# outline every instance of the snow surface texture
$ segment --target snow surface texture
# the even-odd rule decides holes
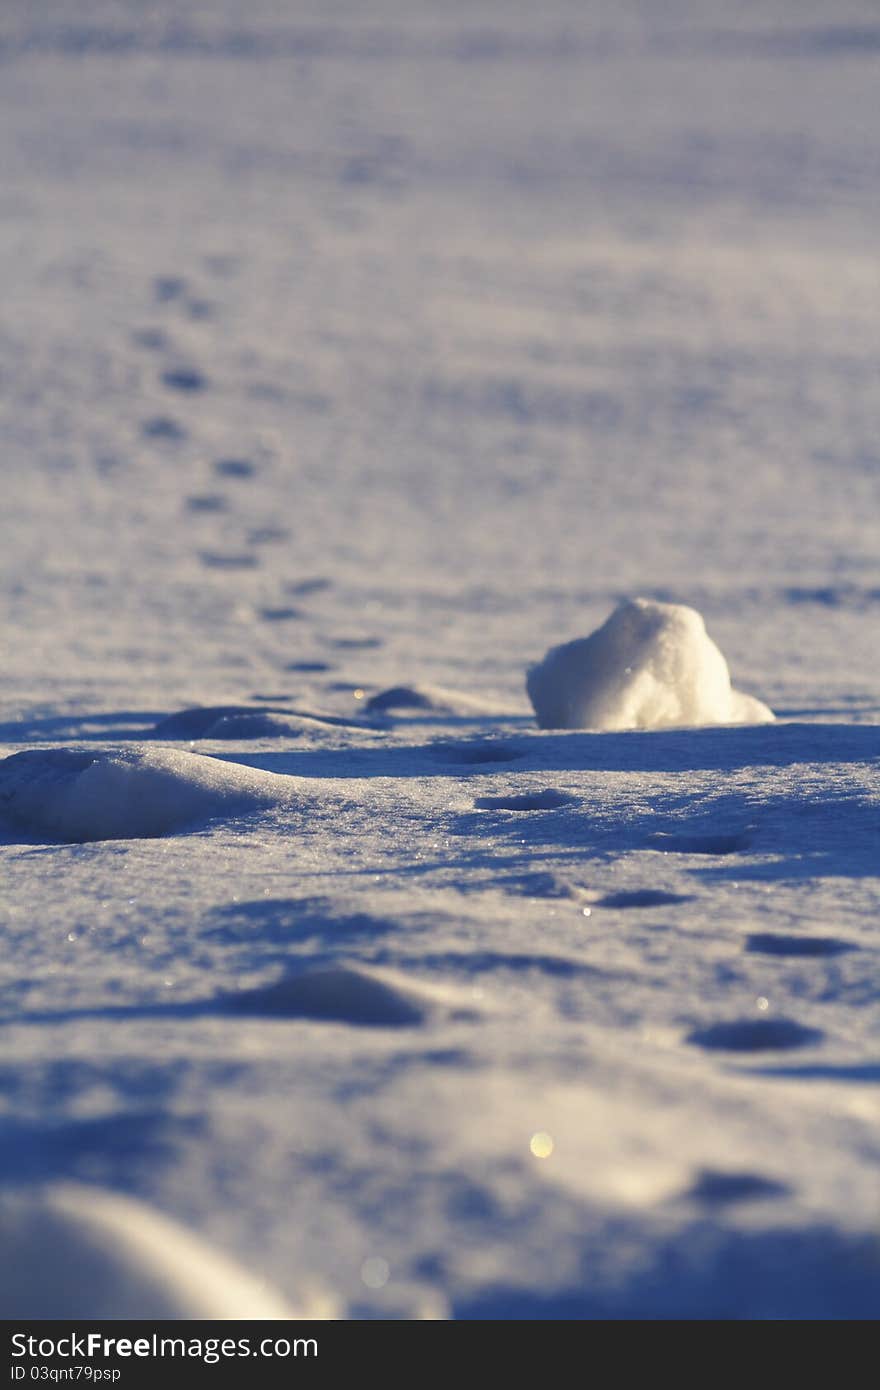
[[[638,599],[621,604],[598,630],[588,637],[555,647],[527,675],[527,688],[541,728],[618,730],[765,722],[773,719],[772,711],[758,700],[732,689],[726,660],[706,632],[702,616],[693,609],[682,605]]]
[[[303,1310],[314,1282],[344,1317],[877,1317],[878,1291],[880,590],[877,544],[880,164],[877,157],[878,19],[870,0],[640,3],[207,0],[3,0],[0,10],[0,254],[7,265],[0,344],[0,753],[6,812],[0,832],[0,1181],[6,1232],[71,1184],[150,1208]],[[741,686],[773,707],[776,723],[595,733],[537,728],[522,676],[541,651],[599,627],[624,596],[695,607]],[[140,1311],[144,1259],[112,1242]],[[75,1272],[45,1313],[80,1309]]]

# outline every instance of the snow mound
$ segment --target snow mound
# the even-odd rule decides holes
[[[526,684],[540,728],[619,730],[768,722],[775,716],[761,701],[732,689],[726,659],[706,632],[703,617],[690,607],[636,598],[619,606],[599,629],[587,637],[551,649],[540,663],[529,669]]]
[[[294,1311],[277,1291],[251,1275],[192,1233],[145,1204],[102,1189],[70,1184],[60,1184],[33,1192],[7,1193],[0,1203],[0,1239],[5,1254],[0,1269],[0,1298],[5,1316],[18,1319],[285,1319],[322,1316],[318,1304]]]
[[[0,824],[52,840],[77,843],[95,840],[156,837],[214,817],[292,800],[290,779],[189,752],[134,747],[117,750],[87,751],[68,749],[28,750],[0,760]]]
[[[423,683],[390,687],[368,698],[365,708],[371,713],[432,713],[467,716],[492,713],[495,707],[489,702],[478,697]]]
[[[158,721],[151,732],[155,738],[173,740],[194,740],[211,736],[217,725],[226,719],[255,717],[288,712],[277,708],[236,705],[197,707],[176,712]]]
[[[357,1026],[378,1027],[408,1027],[422,1025],[438,1012],[457,1019],[471,1020],[476,1013],[456,990],[412,982],[396,972],[367,970],[361,967],[335,966],[309,970],[285,977],[266,986],[231,996],[225,1001],[231,1012],[264,1017],[293,1018],[346,1023]]]

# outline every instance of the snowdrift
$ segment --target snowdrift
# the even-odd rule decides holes
[[[134,747],[117,750],[85,751],[66,748],[24,751],[0,760],[0,826],[58,841],[73,842],[160,836],[215,817],[291,801],[291,779],[188,752]]]
[[[280,1294],[174,1221],[141,1202],[105,1190],[70,1183],[24,1193],[6,1193],[0,1203],[0,1235],[5,1253],[0,1274],[0,1298],[6,1317],[28,1319],[291,1319],[297,1315]],[[308,1316],[321,1316],[317,1309],[309,1309]]]

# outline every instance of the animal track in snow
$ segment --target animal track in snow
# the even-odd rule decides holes
[[[141,430],[144,436],[154,441],[169,443],[178,443],[184,441],[187,437],[187,432],[184,426],[170,417],[158,416],[148,419],[142,423]]]
[[[374,650],[380,648],[383,644],[383,639],[377,636],[369,636],[365,637],[340,637],[330,639],[330,645],[341,650]]]
[[[698,1174],[692,1186],[686,1194],[689,1198],[707,1206],[723,1206],[743,1201],[762,1200],[790,1195],[791,1190],[786,1184],[749,1172],[736,1172],[711,1169],[703,1169]]]
[[[189,496],[184,500],[188,510],[199,513],[216,513],[228,510],[228,499],[221,494],[203,494]]]
[[[480,743],[451,742],[434,744],[431,748],[431,754],[439,760],[449,763],[477,766],[486,764],[503,763],[518,760],[525,756],[524,751],[511,744],[499,740]]]
[[[535,793],[509,796],[489,796],[477,798],[474,802],[475,809],[486,810],[498,810],[516,812],[527,812],[557,809],[563,806],[578,804],[578,798],[570,794],[551,789],[547,789]]]
[[[132,340],[136,345],[151,351],[166,351],[169,346],[169,340],[167,334],[161,329],[147,327],[133,332]]]
[[[247,539],[248,544],[257,545],[280,543],[290,538],[290,532],[284,527],[267,525],[258,527],[248,532]]]
[[[332,588],[332,581],[327,578],[318,576],[290,582],[285,585],[285,592],[295,596],[303,596],[325,591]]]
[[[201,564],[207,568],[234,570],[254,569],[259,565],[259,556],[245,552],[240,553],[200,552],[199,557]]]
[[[256,472],[256,466],[249,460],[237,458],[223,458],[216,461],[213,466],[215,473],[222,477],[238,479],[244,479],[252,477]]]
[[[181,299],[187,292],[187,281],[179,276],[166,275],[155,278],[153,282],[154,297],[158,303],[166,303]]]
[[[749,1019],[724,1022],[693,1030],[687,1037],[687,1041],[708,1050],[747,1052],[770,1050],[786,1050],[818,1044],[824,1036],[820,1030],[804,1026],[792,1020],[782,1018],[778,1019]]]
[[[168,369],[162,373],[161,379],[163,384],[170,389],[185,393],[193,393],[206,389],[207,381],[201,372],[193,368],[180,367]]]
[[[727,833],[715,833],[701,834],[661,832],[655,832],[648,836],[645,843],[647,848],[664,852],[720,856],[728,855],[748,850],[752,843],[750,834],[746,831]]]
[[[600,907],[626,910],[631,909],[645,909],[676,904],[690,900],[689,895],[671,893],[660,890],[643,889],[639,890],[628,890],[609,893],[597,901],[596,905]]]
[[[838,955],[857,949],[854,945],[835,938],[798,936],[772,933],[756,933],[747,937],[746,950],[750,952],[787,957],[826,957]]]
[[[301,620],[305,616],[302,610],[291,606],[284,607],[268,607],[259,609],[259,616],[263,621],[272,622],[280,622]]]

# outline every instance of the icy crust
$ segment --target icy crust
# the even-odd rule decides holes
[[[299,1316],[322,1316],[320,1307],[293,1310],[283,1296],[174,1221],[145,1204],[103,1189],[65,1183],[21,1194],[7,1193],[0,1202],[0,1230],[4,1251],[0,1287],[5,1316],[20,1318],[289,1319]]]
[[[184,751],[134,747],[117,750],[86,751],[71,749],[27,750],[0,760],[0,827],[65,842],[158,837],[220,815],[288,802],[293,796],[291,779]]]
[[[702,615],[690,607],[637,598],[620,605],[600,628],[587,637],[551,649],[527,674],[527,688],[540,727],[615,731],[674,727],[763,723],[774,719],[772,711],[761,701],[732,688],[726,659],[707,633]]]

